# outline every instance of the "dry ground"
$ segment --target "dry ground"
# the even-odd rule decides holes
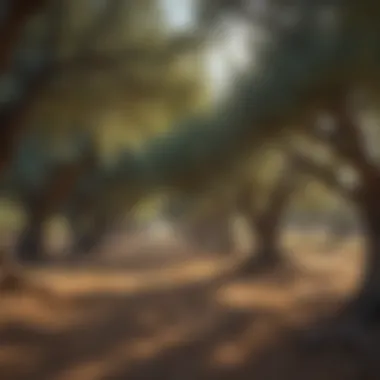
[[[234,274],[235,259],[221,258],[183,253],[180,260],[169,260],[176,255],[162,253],[162,266],[158,260],[146,270],[137,265],[128,269],[88,270],[82,269],[37,268],[28,270],[28,276],[34,281],[45,286],[53,296],[49,297],[26,291],[21,294],[3,295],[0,301],[0,380],[70,380],[131,379],[198,380],[207,379],[305,380],[380,379],[380,367],[376,355],[380,350],[380,340],[374,335],[369,346],[363,351],[331,340],[315,347],[305,340],[305,330],[314,328],[320,317],[339,308],[339,303],[352,289],[357,274],[358,246],[352,243],[330,256],[305,253],[305,246],[294,254],[300,272],[292,277],[276,276],[262,276],[252,279],[237,278]],[[149,263],[149,255],[145,254],[141,260]]]

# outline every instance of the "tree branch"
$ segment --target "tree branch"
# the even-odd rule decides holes
[[[1,57],[0,90],[7,92],[7,82],[9,78],[13,96],[6,96],[0,106],[0,174],[7,164],[11,156],[15,139],[19,133],[23,118],[36,95],[51,76],[53,69],[54,56],[57,39],[61,31],[59,17],[61,17],[60,0],[54,0],[50,2],[21,0],[16,3],[13,9],[13,22],[11,17],[9,23],[4,26],[7,31],[7,25],[12,37],[9,37],[1,47],[0,51]],[[19,40],[26,32],[26,25],[31,16],[38,12],[46,13],[46,30],[38,39],[33,47],[33,57],[29,57],[30,51],[18,52]]]
[[[311,159],[301,154],[292,151],[291,156],[297,169],[306,174],[310,174],[318,179],[328,187],[342,196],[355,202],[359,201],[358,200],[358,193],[344,186],[338,179],[336,173],[327,166],[318,164]]]
[[[333,99],[329,105],[328,110],[334,119],[336,124],[336,132],[329,144],[337,151],[337,153],[349,161],[358,171],[361,176],[365,178],[372,178],[378,171],[375,165],[371,163],[365,147],[364,137],[360,126],[356,120],[354,115],[350,114],[347,92],[343,92]]]
[[[120,159],[119,163],[109,172],[104,174],[108,181],[119,181],[121,175],[126,180],[147,188],[154,186],[167,186],[185,189],[197,184],[210,182],[221,176],[230,167],[235,165],[249,153],[254,146],[259,146],[266,140],[281,132],[283,125],[299,117],[301,113],[311,109],[321,100],[319,91],[328,92],[331,84],[328,79],[342,71],[345,60],[337,60],[336,54],[341,54],[341,46],[347,44],[343,36],[336,36],[321,43],[321,37],[314,29],[304,26],[284,35],[279,44],[267,55],[262,63],[262,70],[253,71],[250,76],[245,77],[225,105],[218,110],[210,119],[202,118],[185,121],[184,125],[176,126],[171,133],[159,137],[148,142],[138,156],[128,154]]]
[[[46,0],[2,0],[3,21],[0,25],[0,32],[1,36],[0,43],[0,73],[9,68],[9,67],[13,49],[17,43],[23,31],[25,25],[29,19],[43,8],[46,4]]]

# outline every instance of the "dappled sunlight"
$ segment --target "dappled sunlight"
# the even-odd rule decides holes
[[[75,324],[89,316],[91,310],[77,308],[73,308],[74,305],[71,299],[62,298],[61,294],[50,293],[48,300],[45,294],[35,296],[25,291],[26,295],[1,295],[0,328],[4,327],[9,320],[15,323],[24,321],[26,315],[28,317],[27,321],[30,325],[42,330],[51,331],[58,328],[68,327]]]
[[[101,250],[100,258],[74,265],[56,264],[21,268],[30,282],[47,289],[50,293],[34,293],[26,287],[13,294],[4,294],[0,300],[0,372],[5,380],[47,380],[158,379],[175,380],[179,378],[204,380],[266,379],[266,373],[282,373],[284,379],[295,380],[294,373],[308,373],[297,359],[300,355],[306,355],[297,340],[295,332],[313,327],[319,319],[332,314],[348,299],[358,282],[362,258],[362,247],[360,239],[348,239],[328,257],[318,251],[318,244],[293,237],[288,243],[286,254],[292,268],[289,274],[285,268],[243,277],[239,273],[249,256],[232,253],[228,255],[197,251],[181,243],[166,241],[155,242],[141,233],[133,237],[116,234]],[[329,368],[328,360],[320,358],[323,368]],[[308,358],[310,365],[318,368],[319,364]],[[334,380],[347,380],[338,376]]]
[[[81,379],[98,380],[104,379],[104,375],[110,370],[110,364],[106,357],[106,359],[95,360],[97,361],[90,360],[89,362],[83,363],[76,367],[65,370],[54,378],[58,380]]]
[[[239,336],[235,336],[233,340],[219,343],[210,355],[210,368],[218,369],[222,369],[240,366],[244,365],[252,356],[261,351],[274,342],[277,337],[277,330],[281,327],[276,319],[269,315],[258,317],[257,321],[254,317],[251,324],[247,326],[245,330],[241,332]]]
[[[91,291],[106,291],[119,292],[123,294],[148,291],[151,289],[170,287],[174,285],[184,285],[190,282],[207,280],[220,273],[230,270],[235,260],[216,261],[215,259],[200,258],[187,261],[171,266],[160,267],[154,270],[149,270],[149,275],[144,271],[130,271],[123,269],[119,270],[105,271],[101,270],[93,271],[91,269],[71,270],[73,271],[52,268],[44,269],[31,270],[31,277],[38,278],[40,282],[45,284],[56,291],[61,294],[68,294],[72,292],[77,295]],[[66,281],[68,273],[70,274],[70,281]]]
[[[244,282],[228,284],[220,288],[217,294],[217,300],[222,305],[238,309],[250,309],[259,307],[261,308],[280,311],[283,308],[289,304],[289,297],[292,296],[287,288],[283,289],[279,289],[278,286],[272,286],[258,284],[253,281],[250,282],[246,281]]]
[[[378,380],[380,371],[380,169],[378,91],[380,8],[374,0],[338,2],[283,1],[111,0],[0,0],[0,24],[4,30],[0,57],[0,380]]]
[[[295,303],[314,299],[316,296],[322,299],[327,295],[333,295],[337,297],[343,297],[353,292],[359,280],[360,268],[357,252],[350,256],[350,252],[345,252],[345,257],[336,260],[329,263],[325,261],[325,258],[318,255],[312,255],[305,251],[303,255],[298,252],[294,252],[290,257],[295,268],[295,273],[290,277],[278,283],[276,274],[267,276],[242,280],[237,280],[221,286],[217,293],[217,299],[220,304],[228,307],[240,309],[254,309],[258,307],[270,310],[284,311],[288,308],[292,308]],[[278,275],[281,276],[281,269]]]
[[[158,333],[148,338],[143,338],[132,340],[124,347],[120,347],[115,351],[111,357],[120,359],[117,360],[146,360],[168,349],[175,347],[175,346],[191,339],[199,333],[199,327],[203,325],[199,323],[192,325],[187,322],[161,329]]]
[[[182,323],[175,326],[169,326],[165,328],[161,328],[157,333],[147,337],[137,338],[129,340],[110,350],[98,360],[79,364],[74,368],[70,368],[64,371],[57,376],[57,380],[82,379],[102,379],[115,368],[127,365],[131,365],[148,360],[161,353],[180,344],[184,341],[191,339],[197,332],[194,326],[189,326],[188,323]]]
[[[142,270],[122,269],[118,270],[47,268],[28,269],[28,275],[46,284],[64,301],[50,304],[26,294],[0,299],[0,372],[7,374],[3,379],[68,380],[162,378],[174,380],[183,376],[193,379],[243,379],[257,376],[261,379],[260,371],[274,371],[270,364],[258,360],[263,355],[274,355],[274,363],[281,368],[285,357],[295,358],[300,347],[282,343],[286,334],[311,324],[321,316],[333,311],[351,290],[348,285],[354,282],[347,272],[338,270],[339,265],[325,270],[318,266],[318,258],[310,259],[310,271],[297,273],[286,281],[279,283],[274,275],[266,275],[244,280],[233,272],[244,262],[234,258],[196,257],[190,260],[185,256],[181,262],[162,268]],[[293,379],[286,374],[296,365],[292,358],[291,364],[283,379]]]

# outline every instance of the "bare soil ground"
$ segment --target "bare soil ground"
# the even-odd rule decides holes
[[[46,288],[50,295],[24,290],[17,294],[3,294],[0,300],[0,380],[82,380],[131,379],[200,380],[204,379],[307,380],[380,379],[380,364],[377,357],[380,352],[380,334],[373,333],[370,345],[363,349],[346,346],[335,341],[327,341],[315,348],[305,337],[305,331],[315,329],[321,316],[338,311],[342,302],[352,290],[357,277],[359,247],[353,243],[330,256],[312,254],[300,248],[293,256],[299,268],[293,276],[267,275],[249,279],[238,278],[233,272],[239,260],[191,252],[183,253],[180,260],[171,252],[161,252],[162,262],[158,259],[147,269],[140,265],[105,270],[77,268],[36,268],[27,270],[28,278]],[[141,261],[152,262],[147,254],[140,254]],[[134,256],[133,263],[139,262]]]

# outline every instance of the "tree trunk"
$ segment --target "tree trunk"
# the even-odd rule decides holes
[[[103,238],[107,235],[108,229],[108,224],[106,218],[99,217],[93,219],[91,225],[84,229],[77,225],[73,225],[74,238],[73,253],[76,258],[81,258],[91,253],[101,242]]]
[[[372,324],[380,322],[380,209],[377,205],[377,201],[373,202],[368,202],[367,206],[363,212],[363,217],[366,229],[365,267],[362,276],[362,283],[355,298],[348,306],[346,310],[350,316],[361,323]],[[372,207],[368,204],[371,203]]]
[[[45,215],[38,200],[34,200],[26,203],[27,205],[29,216],[26,226],[18,239],[15,250],[17,258],[24,262],[34,263],[43,260],[44,256],[43,237],[43,229],[44,221],[46,220]]]
[[[275,266],[283,261],[283,257],[281,253],[281,248],[279,247],[280,233],[279,228],[280,220],[274,220],[270,221],[264,221],[261,223],[257,223],[256,226],[258,244],[256,248],[256,260],[260,263],[266,263],[272,266]]]
[[[10,162],[12,155],[14,146],[24,126],[23,119],[27,113],[28,108],[33,102],[38,92],[42,89],[46,82],[50,78],[52,71],[52,66],[50,61],[51,53],[55,48],[56,42],[49,41],[34,52],[40,60],[38,67],[28,65],[29,59],[18,52],[17,70],[15,70],[15,53],[19,47],[20,41],[26,34],[27,30],[26,26],[32,17],[40,12],[48,14],[49,26],[48,34],[52,37],[59,36],[60,32],[59,22],[50,22],[50,2],[45,0],[2,0],[2,8],[4,20],[1,24],[0,59],[0,74],[8,74],[14,77],[21,86],[13,89],[18,92],[21,88],[21,97],[17,96],[1,105],[0,112],[0,176]],[[32,36],[32,45],[34,40]]]
[[[293,188],[293,182],[287,179],[283,183],[279,183],[273,191],[272,195],[266,208],[258,215],[251,211],[252,209],[248,207],[245,208],[244,213],[252,229],[256,234],[257,243],[255,248],[255,252],[252,253],[251,258],[247,263],[246,271],[252,270],[252,272],[264,270],[268,269],[272,270],[285,263],[282,255],[282,251],[279,245],[280,240],[281,224],[283,214]]]
[[[268,218],[265,214],[257,221],[255,217],[251,217],[251,227],[255,230],[257,238],[257,243],[254,251],[250,256],[245,265],[244,271],[248,273],[251,272],[252,274],[258,271],[260,272],[264,270],[272,270],[282,265],[284,262],[282,251],[279,245],[280,224],[281,220],[279,212],[278,218]]]
[[[92,146],[85,148],[90,150],[84,152],[82,158],[78,161],[58,164],[51,173],[46,185],[41,189],[35,190],[33,194],[28,194],[24,196],[24,204],[27,209],[29,216],[28,223],[19,240],[16,250],[16,254],[21,260],[30,261],[38,261],[44,257],[43,248],[43,226],[46,220],[56,212],[62,209],[63,205],[72,194],[73,190],[84,174],[93,167],[94,163]],[[83,201],[86,200],[82,197]]]
[[[95,204],[94,198],[89,194],[81,193],[71,201],[67,210],[66,211],[66,217],[72,231],[73,241],[70,257],[74,256],[76,258],[82,257],[94,249],[102,239],[106,232],[107,223],[103,213],[98,211],[99,205]]]

